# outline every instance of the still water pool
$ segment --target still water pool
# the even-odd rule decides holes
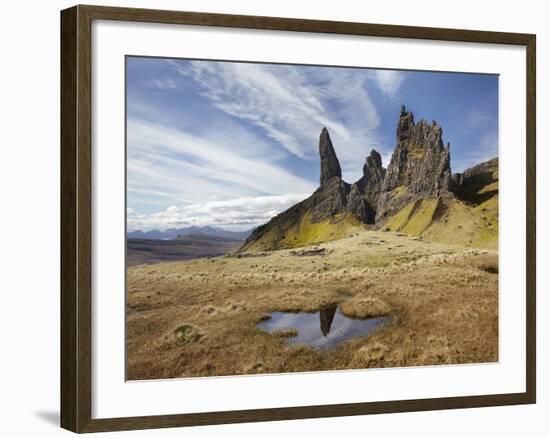
[[[288,337],[284,340],[288,344],[303,344],[321,349],[331,348],[344,341],[354,338],[367,336],[380,327],[390,322],[390,317],[384,316],[361,320],[350,318],[342,314],[336,304],[312,313],[301,312],[297,313],[287,312],[274,312],[270,314],[270,318],[259,323],[257,327],[269,333],[283,330],[296,329],[298,332],[297,336]]]

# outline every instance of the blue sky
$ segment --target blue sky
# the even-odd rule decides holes
[[[435,120],[443,127],[443,141],[451,143],[451,166],[454,173],[498,155],[498,76],[491,75],[262,64],[151,58],[127,57],[127,214],[129,231],[211,225],[233,230],[244,230],[260,225],[274,215],[311,194],[319,184],[318,137],[324,125],[329,131],[346,181],[352,183],[360,177],[365,158],[373,147],[382,154],[384,167],[388,165],[395,145],[395,130],[401,103],[414,113],[415,120]]]

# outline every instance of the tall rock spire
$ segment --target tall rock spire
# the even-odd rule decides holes
[[[335,152],[327,129],[324,127],[320,135],[319,147],[320,159],[320,185],[323,186],[332,178],[337,177],[341,178],[341,168]]]

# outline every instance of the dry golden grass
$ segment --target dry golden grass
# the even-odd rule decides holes
[[[372,296],[357,295],[350,299],[345,301],[340,305],[340,309],[343,314],[349,317],[359,319],[364,319],[379,316],[389,315],[391,312],[390,306],[385,302],[378,298],[370,297]]]
[[[350,237],[322,244],[326,255],[306,256],[293,255],[290,249],[238,258],[228,257],[130,267],[128,271],[127,334],[128,379],[138,379],[329,370],[338,369],[486,362],[498,361],[498,274],[497,251],[475,249],[432,243],[423,239],[391,232],[363,231]],[[285,337],[296,334],[289,330],[272,335],[255,328],[258,322],[274,311],[311,311],[339,302],[342,312],[357,316],[389,310],[394,323],[368,337],[349,340],[330,350],[318,350],[302,345],[285,345]]]

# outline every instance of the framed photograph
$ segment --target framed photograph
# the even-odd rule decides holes
[[[76,6],[61,12],[61,424],[76,433],[535,403],[535,35],[480,31],[88,6]]]

